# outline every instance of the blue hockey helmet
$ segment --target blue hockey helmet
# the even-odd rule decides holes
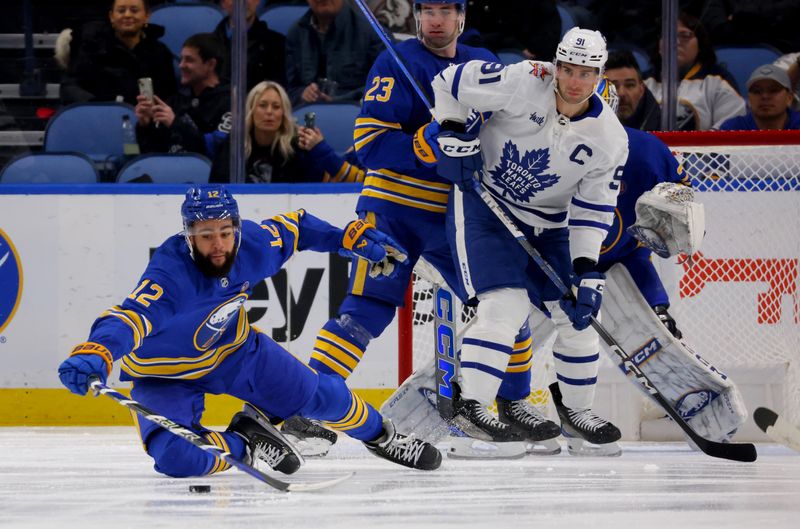
[[[236,227],[240,224],[238,205],[231,193],[224,186],[211,184],[194,186],[187,190],[181,209],[184,227],[186,231],[196,221],[231,219]]]

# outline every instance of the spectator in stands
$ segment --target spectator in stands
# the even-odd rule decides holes
[[[289,30],[286,43],[287,87],[293,104],[335,101],[358,101],[362,97],[367,75],[372,64],[383,48],[383,44],[360,12],[356,12],[345,0],[308,0],[309,9]]]
[[[611,52],[606,63],[605,75],[616,88],[619,100],[618,117],[624,126],[647,131],[661,130],[661,108],[653,95],[643,81],[641,71],[633,54],[626,50]]]
[[[774,63],[777,66],[786,71],[791,82],[793,97],[792,109],[800,111],[800,52],[796,52],[786,54],[778,58]]]
[[[143,152],[193,152],[209,155],[207,144],[216,134],[225,133],[230,129],[230,87],[220,81],[219,70],[223,55],[223,47],[213,33],[199,33],[186,40],[182,47],[180,61],[181,88],[178,93],[167,102],[157,93],[153,102],[140,95],[135,109],[137,118],[137,136]]]
[[[522,2],[510,2],[506,0],[468,0],[469,25],[458,41],[468,45],[487,48],[496,53],[502,50],[517,50],[530,59],[545,61],[552,61],[560,39],[561,19],[558,13],[555,0],[542,0]]]
[[[364,172],[337,155],[325,141],[319,128],[298,127],[294,122],[291,105],[287,93],[281,85],[270,81],[265,81],[256,85],[247,96],[246,107],[244,152],[246,157],[245,181],[249,183],[345,182],[359,182],[364,180]],[[230,142],[225,140],[214,159],[211,177],[212,182],[230,182]]]
[[[746,113],[744,101],[734,88],[735,84],[730,73],[717,64],[715,55],[709,35],[705,29],[694,16],[683,12],[678,15],[677,34],[677,58],[680,82],[678,88],[678,119],[677,128],[681,130],[699,130],[718,129],[722,122],[729,118]],[[660,78],[661,65],[657,64],[654,69],[657,75],[644,81],[660,104],[662,94]]]
[[[165,97],[170,97],[177,91],[171,51],[158,40],[164,33],[164,27],[148,24],[150,9],[148,0],[114,0],[108,13],[108,21],[87,23],[72,41],[68,69],[61,85],[61,98],[64,103],[117,100],[135,104],[138,93],[138,79],[144,77],[152,78],[155,91]]]
[[[257,9],[261,0],[246,0],[247,44],[247,83],[248,90],[263,80],[271,80],[286,85],[285,58],[285,37],[279,33],[269,29],[266,22],[257,18]],[[222,75],[224,80],[229,81],[231,68],[231,32],[230,15],[233,11],[233,0],[221,0],[220,5],[229,15],[217,25],[214,33],[225,47],[225,58]]]
[[[774,65],[768,64],[757,68],[752,74],[746,84],[748,92],[749,112],[744,116],[739,116],[729,119],[722,123],[720,130],[800,130],[800,113],[793,111],[790,107],[793,97],[789,76],[785,71]]]

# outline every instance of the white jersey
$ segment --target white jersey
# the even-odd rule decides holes
[[[601,244],[612,223],[622,170],[627,158],[627,136],[615,113],[594,93],[586,113],[570,120],[557,112],[552,63],[525,61],[507,67],[477,60],[444,69],[433,81],[436,100],[435,116],[440,123],[448,119],[464,122],[470,107],[481,112],[492,112],[492,116],[481,129],[480,137],[484,168],[481,180],[486,189],[521,221],[531,226],[546,228],[570,226],[570,258],[587,257],[597,262]]]

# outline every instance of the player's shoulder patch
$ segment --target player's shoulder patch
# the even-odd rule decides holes
[[[552,75],[552,70],[544,63],[539,62],[535,61],[529,61],[530,66],[529,73],[533,77],[538,78],[543,81],[545,81],[547,77]]]

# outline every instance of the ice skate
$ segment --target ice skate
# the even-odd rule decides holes
[[[562,433],[567,440],[568,450],[571,455],[584,456],[621,456],[621,448],[617,442],[621,437],[621,433],[617,427],[610,422],[597,416],[591,409],[570,409],[563,405],[562,398],[557,382],[549,386],[550,391],[561,421],[561,427]]]
[[[527,453],[537,455],[554,455],[560,453],[562,447],[555,439],[560,435],[561,431],[558,425],[548,419],[535,407],[525,399],[510,401],[497,396],[496,400],[499,419],[505,423],[514,425],[527,434],[525,442]]]
[[[442,456],[437,448],[429,443],[415,438],[413,434],[408,436],[397,433],[391,421],[386,418],[383,423],[383,434],[373,441],[364,442],[366,448],[376,456],[401,465],[420,470],[436,470],[441,464]]]
[[[291,474],[297,471],[304,462],[302,455],[291,444],[269,421],[266,417],[251,405],[245,404],[243,411],[235,414],[227,431],[239,434],[245,439],[247,447],[247,462],[254,466],[259,462],[265,463],[272,469],[287,474]]]
[[[285,420],[281,427],[280,431],[298,450],[305,457],[322,457],[326,455],[332,445],[336,443],[338,436],[336,433],[323,427],[316,421],[299,416],[294,416]]]

